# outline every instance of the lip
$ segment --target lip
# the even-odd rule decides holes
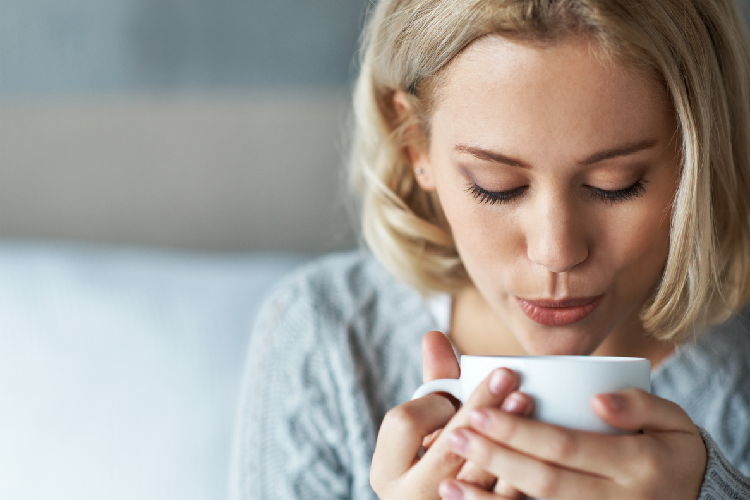
[[[595,297],[573,298],[559,300],[543,299],[533,300],[516,298],[519,305],[523,312],[532,320],[542,325],[549,326],[563,326],[572,324],[581,321],[592,313],[602,302],[604,295],[600,295]]]

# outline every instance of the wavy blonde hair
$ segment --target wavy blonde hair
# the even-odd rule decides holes
[[[659,339],[681,341],[739,310],[750,299],[750,41],[737,4],[731,0],[380,0],[370,15],[363,35],[361,69],[354,93],[355,128],[350,165],[350,179],[362,196],[362,230],[368,246],[387,269],[424,292],[454,292],[470,283],[436,195],[420,189],[404,146],[429,140],[429,122],[442,69],[469,44],[485,35],[550,42],[572,35],[592,37],[602,54],[656,75],[668,91],[677,117],[682,156],[681,177],[673,205],[669,254],[663,275],[653,296],[640,313],[645,328]],[[394,94],[404,92],[415,112],[405,121],[394,107]]]

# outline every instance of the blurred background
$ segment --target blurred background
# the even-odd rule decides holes
[[[283,276],[322,253],[355,247],[357,231],[347,208],[343,174],[351,84],[356,72],[357,42],[368,0],[0,0],[0,498],[18,500],[217,500],[228,496],[233,431],[238,415],[244,356],[262,298]]]
[[[232,458],[239,452],[232,431],[244,412],[239,403],[245,353],[262,299],[283,276],[325,252],[354,248],[358,244],[356,224],[348,213],[343,175],[351,87],[357,70],[357,39],[371,0],[0,0],[0,500],[214,500],[228,498]]]
[[[350,88],[356,69],[357,41],[368,0],[15,0],[0,0],[0,238],[46,238],[210,250],[296,250],[318,252],[350,247],[355,243],[350,221],[342,204],[341,176]]]

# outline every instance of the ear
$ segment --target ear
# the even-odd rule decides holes
[[[415,178],[422,189],[429,192],[435,190],[435,186],[433,174],[433,169],[429,159],[428,153],[425,148],[426,140],[424,140],[424,133],[415,120],[413,133],[407,134],[411,137],[416,138],[413,142],[405,146],[406,152],[409,158],[414,171]],[[395,114],[399,117],[398,122],[403,123],[416,117],[416,112],[406,93],[402,91],[396,91],[393,98]]]

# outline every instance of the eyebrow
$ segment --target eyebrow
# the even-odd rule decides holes
[[[639,141],[625,144],[595,153],[578,162],[581,165],[591,165],[606,160],[618,157],[631,155],[641,151],[653,148],[659,142],[655,139],[646,139]],[[511,157],[501,153],[474,146],[459,144],[454,147],[455,151],[467,153],[479,159],[527,169],[531,167],[529,164],[519,159]]]

